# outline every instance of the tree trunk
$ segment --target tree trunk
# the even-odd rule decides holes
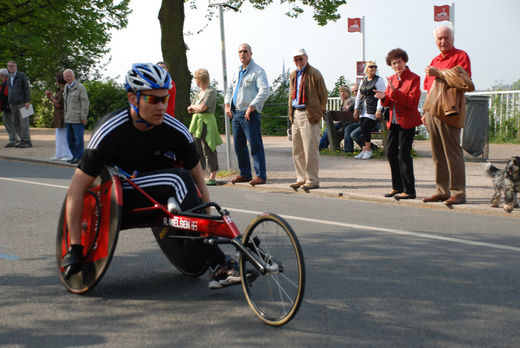
[[[184,10],[184,0],[163,0],[158,16],[161,27],[161,42],[163,57],[172,78],[176,85],[175,117],[179,119],[184,123],[187,124],[188,117],[187,108],[190,104],[190,97],[191,75],[187,64],[186,47],[183,35],[183,26],[185,17]]]

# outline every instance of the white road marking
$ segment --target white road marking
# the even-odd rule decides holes
[[[520,247],[516,247],[491,243],[475,241],[469,240],[430,234],[408,231],[363,225],[345,223],[341,222],[329,221],[309,218],[279,214],[282,218],[314,223],[337,226],[344,227],[352,229],[356,229],[382,232],[391,234],[404,235],[427,239],[437,240],[463,244],[484,247],[504,250],[520,252]],[[258,215],[264,213],[262,212],[231,208],[226,208],[227,210],[237,212]]]
[[[58,188],[68,189],[68,186],[57,185],[31,181],[26,180],[16,179],[10,178],[0,177],[0,180],[4,180],[9,181],[21,183],[30,184],[42,186]]]
[[[413,236],[413,237],[436,240],[489,248],[520,252],[520,247],[516,247],[491,243],[475,241],[444,236],[408,231],[363,225],[354,224],[316,219],[280,214],[283,218],[320,224],[338,226],[347,228],[382,232],[391,234]],[[68,186],[41,183],[32,181],[0,177],[1,180],[30,184],[49,187],[68,189]],[[235,208],[226,208],[227,210],[247,214],[259,215],[264,212],[239,209]]]

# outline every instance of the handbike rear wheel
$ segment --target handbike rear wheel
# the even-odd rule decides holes
[[[245,276],[246,270],[255,269],[243,254],[240,259],[240,268],[243,289],[249,305],[257,317],[268,325],[277,326],[283,325],[290,321],[298,311],[304,296],[305,280],[305,269],[302,249],[292,228],[284,219],[274,214],[265,214],[257,217],[251,222],[243,236],[243,243],[257,259],[261,260],[271,268],[265,275],[259,274],[258,278],[252,282],[248,282]]]
[[[66,279],[65,270],[60,263],[70,247],[70,238],[67,226],[66,208],[66,198],[63,204],[57,229],[56,248],[56,257],[59,276],[63,284],[71,293],[82,294],[94,288],[103,276],[109,265],[116,247],[120,227],[121,207],[118,203],[116,191],[121,183],[105,168],[87,191],[84,197],[83,207],[81,220],[82,224],[82,240],[84,261],[79,272]]]
[[[199,242],[189,239],[175,238],[175,236],[188,236],[188,232],[176,229],[165,227],[152,227],[152,231],[161,249],[172,265],[185,275],[192,277],[197,277],[207,272],[208,266],[202,256],[201,244]]]

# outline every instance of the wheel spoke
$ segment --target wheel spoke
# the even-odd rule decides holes
[[[272,278],[274,282],[278,286],[278,290],[280,294],[280,299],[283,303],[283,295],[288,299],[288,302],[292,304],[294,303],[294,302],[290,295],[286,292],[284,288],[280,283],[277,278],[277,276],[273,276]],[[282,292],[283,294],[282,296]]]

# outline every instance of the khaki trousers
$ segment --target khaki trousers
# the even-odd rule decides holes
[[[429,113],[425,111],[425,125],[427,128],[431,139],[432,157],[435,167],[436,189],[436,194],[447,196],[454,196],[466,198],[465,164],[463,155],[463,151],[460,145],[460,139],[461,129],[453,127],[448,125]]]
[[[318,175],[319,169],[319,153],[320,123],[312,125],[308,120],[307,115],[307,111],[294,110],[292,128],[292,151],[294,164],[297,178],[297,182],[314,185],[319,183]]]

